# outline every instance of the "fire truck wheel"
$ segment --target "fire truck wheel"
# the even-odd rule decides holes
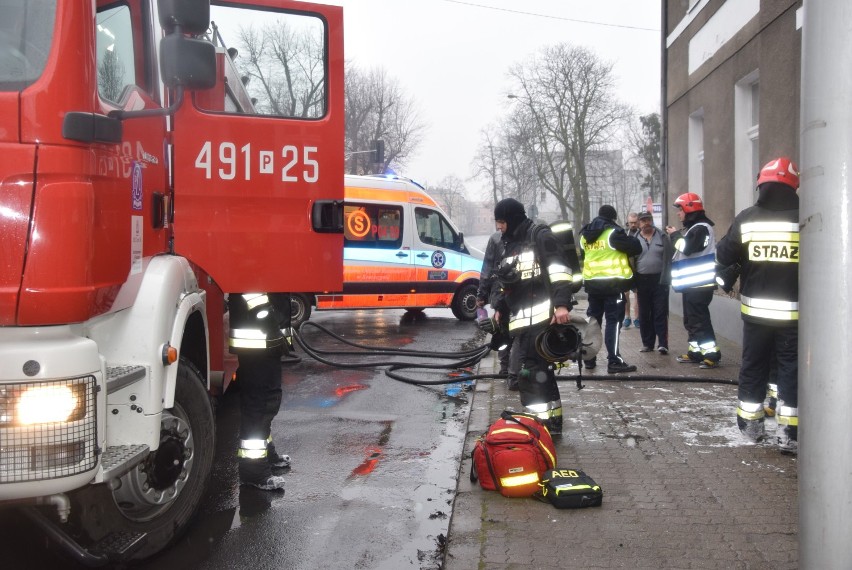
[[[199,371],[187,360],[180,358],[174,407],[162,413],[159,449],[134,469],[122,476],[114,490],[105,484],[91,486],[75,496],[76,508],[72,508],[72,517],[79,517],[78,524],[85,535],[94,543],[119,532],[147,533],[142,547],[127,554],[127,559],[144,559],[156,554],[180,537],[198,508],[211,473],[215,449],[215,426],[211,402]]]
[[[308,296],[303,294],[291,294],[291,327],[296,328],[303,322],[309,320],[311,313],[311,302]]]
[[[475,319],[477,306],[477,285],[468,282],[458,289],[453,299],[451,306],[452,312],[459,320],[466,321],[471,321]]]

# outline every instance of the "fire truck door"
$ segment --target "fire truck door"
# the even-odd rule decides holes
[[[281,3],[276,0],[253,0],[251,8],[231,2],[228,7],[211,6],[211,35],[220,56],[220,82],[212,92],[198,92],[174,115],[174,251],[202,267],[225,292],[266,291],[307,292],[342,290],[342,219],[344,150],[342,9],[298,2],[299,12],[282,12],[271,9]],[[275,50],[262,50],[260,44],[276,43]],[[228,75],[235,68],[239,75]]]

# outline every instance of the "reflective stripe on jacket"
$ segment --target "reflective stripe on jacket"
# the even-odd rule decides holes
[[[683,238],[674,243],[675,252],[672,264],[672,275],[671,284],[673,289],[678,292],[690,288],[716,286],[715,275],[715,256],[716,244],[715,235],[711,225],[703,222],[699,222],[693,225],[683,233]],[[696,226],[703,226],[707,228],[708,238],[703,250],[687,255],[683,253],[683,247],[687,236]]]
[[[792,189],[788,192],[766,197],[767,205],[759,204],[746,209],[738,214],[725,237],[718,245],[716,256],[720,265],[741,264],[740,285],[741,315],[743,319],[758,324],[777,326],[792,326],[798,322],[799,314],[798,293],[799,245],[798,200]]]

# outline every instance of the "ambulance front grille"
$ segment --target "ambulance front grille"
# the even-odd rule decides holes
[[[51,479],[69,476],[92,470],[97,464],[96,380],[93,375],[78,378],[0,385],[0,484]],[[63,421],[44,421],[49,417],[41,415],[52,407],[58,407],[67,419]]]

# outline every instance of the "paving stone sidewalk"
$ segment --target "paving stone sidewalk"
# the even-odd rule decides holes
[[[677,363],[674,357],[688,346],[679,315],[670,318],[670,354],[642,353],[639,331],[632,327],[621,332],[621,353],[627,362],[639,366],[637,371],[616,380],[594,380],[594,375],[606,375],[605,348],[594,371],[584,371],[586,388],[578,392],[573,378],[576,368],[562,373],[560,385],[564,414],[564,435],[557,444],[558,467],[582,469],[600,484],[605,494],[602,507],[563,511],[533,499],[508,499],[469,482],[470,454],[474,442],[505,409],[521,410],[518,394],[507,390],[503,380],[477,382],[446,550],[444,570],[577,569],[595,568],[672,569],[792,569],[798,566],[797,458],[780,454],[772,445],[746,442],[735,425],[736,385],[707,382],[708,379],[736,380],[740,362],[740,346],[718,338],[723,353],[722,367],[702,371],[694,365]],[[480,363],[480,374],[498,368],[495,354]],[[774,431],[774,420],[767,420],[767,431]],[[583,303],[574,312],[584,313]]]

